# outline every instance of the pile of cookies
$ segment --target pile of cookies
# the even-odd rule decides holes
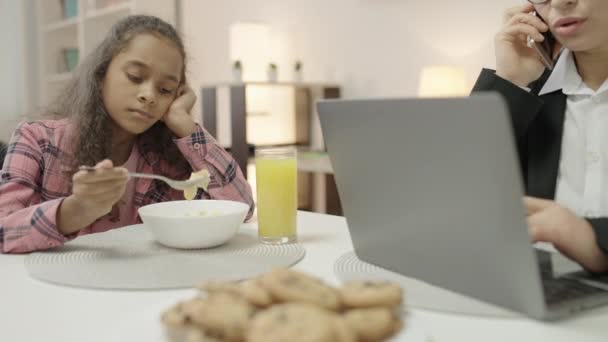
[[[212,282],[204,284],[199,288],[207,294],[179,303],[163,313],[161,320],[172,342],[231,341],[244,341],[259,342],[286,341],[290,342],[307,341],[321,342],[326,341],[344,342],[367,341],[384,341],[402,328],[401,306],[403,299],[402,289],[397,285],[388,283],[352,282],[338,288],[331,287],[314,277],[297,271],[280,268],[264,274],[257,278],[241,282]]]

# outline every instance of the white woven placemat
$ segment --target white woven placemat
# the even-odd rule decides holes
[[[165,247],[155,242],[143,225],[135,225],[102,233],[82,236],[57,249],[28,255],[25,259],[25,265],[30,275],[40,280],[57,284],[77,287],[107,289],[147,290],[189,288],[197,285],[206,280],[237,280],[250,278],[276,267],[294,265],[306,255],[303,246],[297,243],[277,246],[260,244],[254,231],[245,231],[241,229],[237,235],[226,244],[215,248],[194,250],[182,250]]]
[[[351,251],[341,256],[334,264],[334,272],[338,279],[343,282],[358,280],[373,281],[390,281],[401,285],[406,293],[406,305],[417,308],[446,312],[484,316],[505,317],[520,317],[519,315],[511,311],[435,286],[416,279],[404,276],[365,262],[358,259],[354,252]]]

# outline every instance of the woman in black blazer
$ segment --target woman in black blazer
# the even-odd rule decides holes
[[[483,69],[473,91],[496,91],[503,95],[510,109],[527,196],[524,200],[528,213],[528,225],[532,240],[553,243],[556,248],[592,272],[608,272],[608,210],[576,213],[574,207],[581,208],[588,204],[590,196],[585,195],[585,205],[575,203],[578,197],[575,191],[565,191],[569,182],[581,185],[581,178],[597,180],[583,186],[583,192],[596,191],[604,182],[608,190],[608,167],[590,177],[589,171],[571,172],[582,168],[575,160],[580,159],[580,141],[586,141],[585,130],[580,131],[575,118],[591,120],[589,112],[597,113],[597,121],[584,121],[596,126],[604,124],[602,116],[608,117],[608,0],[529,0],[530,3],[510,9],[505,13],[504,26],[495,39],[497,72]],[[527,46],[527,35],[539,42],[545,39],[541,33],[550,31],[558,41],[557,52],[564,47],[553,72],[546,70],[535,50]],[[608,139],[608,118],[604,129],[594,129],[601,134],[594,138],[600,142]],[[601,161],[602,156],[608,156],[608,151],[602,149],[595,156],[594,162]],[[532,15],[535,10],[543,20]]]

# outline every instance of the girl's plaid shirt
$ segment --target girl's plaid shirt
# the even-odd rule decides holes
[[[131,222],[120,222],[118,210],[122,208],[116,207],[113,211],[77,233],[67,236],[63,235],[58,231],[56,218],[58,210],[63,200],[71,194],[71,178],[64,161],[70,156],[70,141],[69,137],[71,125],[67,119],[62,120],[47,120],[23,123],[17,128],[9,144],[4,166],[0,174],[0,252],[5,253],[21,253],[46,249],[58,246],[81,235],[100,232],[141,222],[136,212],[139,207],[153,203],[183,199],[183,193],[172,189],[162,182],[145,179],[135,179],[135,192],[132,197],[134,202]],[[204,128],[198,126],[198,130],[189,137],[173,140],[191,166],[192,170],[177,170],[151,151],[149,146],[155,142],[138,139],[137,143],[139,154],[137,162],[137,172],[161,174],[176,179],[187,179],[193,170],[207,169],[211,176],[208,192],[199,191],[196,197],[239,201],[251,205],[247,218],[251,217],[254,207],[251,189],[234,159],[226,152]]]

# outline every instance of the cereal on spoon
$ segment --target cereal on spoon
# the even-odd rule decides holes
[[[189,178],[189,180],[198,179],[200,180],[196,185],[185,190],[184,191],[184,197],[186,200],[190,200],[194,199],[199,188],[203,189],[203,190],[207,191],[209,182],[210,182],[210,177],[209,172],[205,169],[195,172],[193,172]]]

